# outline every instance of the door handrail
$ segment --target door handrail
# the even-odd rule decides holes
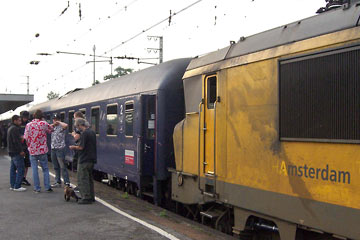
[[[184,163],[184,128],[185,120],[183,120],[182,125],[182,152],[181,150],[182,157],[181,172],[183,172],[184,166],[183,167]]]
[[[199,175],[198,182],[198,189],[202,192],[204,191],[201,189],[200,182],[200,153],[201,149],[200,147],[201,143],[200,145],[201,129],[201,117],[202,107],[204,104],[204,100],[203,98],[199,104],[199,124],[198,131],[199,129],[198,134],[198,177]]]
[[[215,100],[214,105],[214,143],[213,141],[214,147],[214,192],[216,196],[216,182],[217,178],[216,169],[216,114],[217,100]]]
[[[141,173],[141,153],[140,148],[141,150],[140,146],[141,148],[141,138],[139,135],[137,138],[137,167],[138,173],[142,174]]]

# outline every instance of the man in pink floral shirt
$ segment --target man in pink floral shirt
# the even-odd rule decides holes
[[[41,189],[40,184],[38,172],[38,161],[43,171],[44,181],[45,192],[52,192],[50,181],[48,163],[47,154],[48,150],[47,141],[47,133],[51,133],[53,126],[42,120],[43,114],[41,110],[37,110],[34,114],[35,119],[26,125],[24,136],[26,140],[28,148],[30,155],[30,160],[33,174],[34,186],[34,192],[39,193]]]

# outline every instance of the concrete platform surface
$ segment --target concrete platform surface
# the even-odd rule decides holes
[[[9,180],[10,158],[1,150],[0,158],[0,239],[18,240],[41,240],[50,239],[54,240],[83,239],[170,239],[174,240],[181,239],[188,240],[192,239],[203,240],[214,239],[225,240],[234,238],[165,210],[133,196],[128,196],[123,192],[95,181],[95,190],[97,201],[90,205],[78,205],[73,198],[68,202],[64,201],[63,188],[53,188],[54,192],[50,193],[43,192],[39,193],[33,193],[33,186],[28,187],[26,192],[16,192],[9,190]],[[76,184],[76,173],[70,172],[70,178],[72,183]],[[27,179],[32,183],[32,172],[30,167]],[[44,188],[42,182],[42,170],[38,170],[43,191]],[[51,163],[49,163],[50,172],[54,172]],[[51,177],[51,183],[55,179]]]

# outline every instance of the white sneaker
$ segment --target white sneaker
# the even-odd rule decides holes
[[[19,187],[21,188],[13,189],[13,191],[22,192],[27,190],[27,189],[23,187]]]
[[[61,183],[56,182],[53,184],[51,184],[51,187],[56,188],[57,187],[61,187]]]
[[[9,188],[11,191],[15,189],[11,187]]]

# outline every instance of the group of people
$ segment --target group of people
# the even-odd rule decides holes
[[[65,158],[65,153],[66,145],[65,140],[68,124],[62,122],[60,116],[55,113],[52,125],[43,120],[43,114],[41,110],[36,110],[33,116],[35,118],[29,122],[29,112],[23,111],[20,116],[14,115],[11,120],[11,125],[7,132],[7,145],[9,156],[11,157],[10,176],[10,190],[17,192],[27,191],[21,184],[29,186],[31,185],[26,179],[27,171],[28,167],[32,167],[34,190],[35,193],[40,193],[41,189],[38,172],[38,163],[42,167],[45,192],[53,192],[52,187],[61,187],[61,175],[63,178],[64,184],[70,186],[70,181]],[[77,166],[78,188],[81,194],[81,200],[77,203],[82,204],[89,204],[95,201],[93,177],[93,168],[97,160],[96,143],[96,135],[80,111],[74,114],[75,122],[75,127],[73,134],[76,144],[68,147],[75,151],[78,158]],[[55,182],[50,185],[50,180],[48,164],[48,154],[47,134],[51,134],[51,160],[53,164],[55,173]]]

